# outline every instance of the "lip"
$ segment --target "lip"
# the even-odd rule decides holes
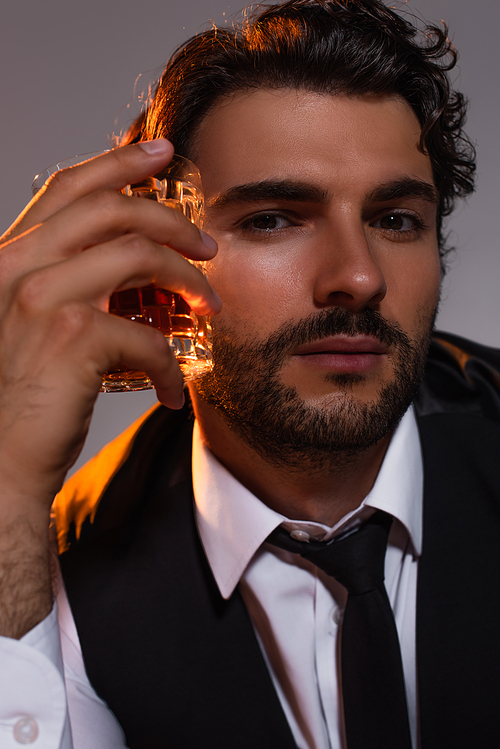
[[[370,336],[345,336],[341,335],[322,339],[302,345],[293,352],[292,357],[309,367],[345,373],[367,374],[372,371],[376,371],[385,359],[389,351],[388,347],[379,340]]]
[[[320,354],[335,354],[358,355],[366,354],[371,355],[383,355],[388,353],[388,347],[379,340],[371,336],[344,336],[340,335],[321,339],[303,345],[299,347],[293,352],[292,356],[308,356]]]

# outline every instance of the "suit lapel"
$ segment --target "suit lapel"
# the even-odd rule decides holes
[[[500,597],[498,590],[500,575],[500,460],[500,426],[495,422],[466,413],[440,413],[419,418],[424,460],[424,509],[423,552],[419,564],[417,606],[417,655],[422,749],[468,749],[472,746],[497,746],[500,735],[498,712],[500,701],[500,649],[498,645],[498,623],[500,619]]]

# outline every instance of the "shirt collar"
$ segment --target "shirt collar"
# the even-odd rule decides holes
[[[420,556],[422,539],[422,512],[423,470],[420,443],[413,407],[403,417],[392,438],[373,488],[359,507],[345,516],[333,528],[317,523],[291,521],[267,506],[240,483],[213,455],[203,442],[197,422],[194,426],[192,460],[193,486],[196,509],[196,519],[201,540],[211,568],[222,596],[226,599],[230,597],[253,556],[271,532],[283,522],[289,528],[299,528],[326,538],[354,523],[367,507],[384,510],[394,516],[405,526],[413,545],[415,554]]]

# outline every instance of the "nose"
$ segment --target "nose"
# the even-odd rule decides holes
[[[381,259],[367,237],[363,226],[332,230],[331,226],[315,248],[315,256],[318,260],[314,285],[314,302],[317,307],[341,306],[352,311],[359,311],[367,307],[376,308],[387,294],[386,280],[381,265]]]

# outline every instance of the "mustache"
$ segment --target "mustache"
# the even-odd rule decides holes
[[[372,336],[387,346],[405,352],[409,352],[413,349],[411,340],[397,323],[387,321],[381,314],[374,310],[368,308],[355,313],[343,308],[337,307],[323,310],[295,323],[287,323],[272,334],[266,342],[262,344],[260,354],[269,361],[272,352],[280,352],[280,358],[289,353],[299,346],[332,336],[341,335],[351,336],[360,335]]]
[[[360,335],[372,336],[387,346],[402,360],[408,360],[413,355],[415,347],[411,339],[396,323],[387,321],[381,314],[371,309],[366,309],[355,313],[340,307],[334,307],[319,311],[301,320],[284,324],[263,341],[251,340],[244,342],[235,340],[230,330],[219,327],[216,318],[213,322],[213,335],[214,375],[224,374],[225,377],[241,377],[242,367],[247,373],[257,369],[267,373],[271,377],[276,374],[287,357],[298,347],[330,336],[341,335],[351,336]]]

